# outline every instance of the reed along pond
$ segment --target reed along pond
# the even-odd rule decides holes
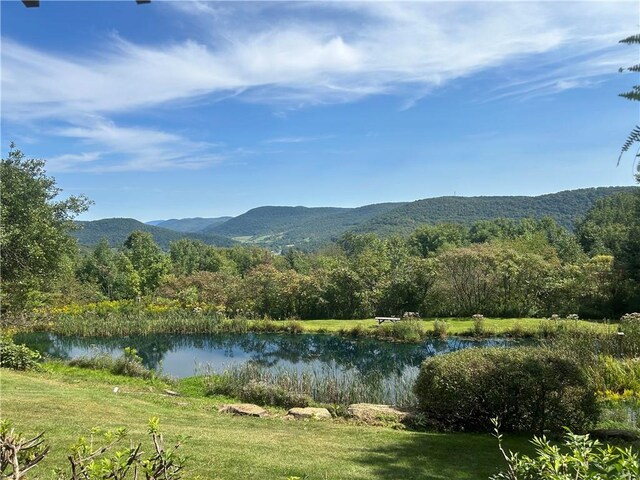
[[[409,374],[415,375],[421,362],[428,357],[465,348],[514,345],[514,341],[500,338],[475,340],[453,337],[444,340],[434,339],[414,344],[381,341],[368,338],[357,339],[335,335],[317,334],[303,334],[295,335],[271,334],[159,335],[119,337],[93,337],[63,336],[46,333],[24,333],[15,335],[15,343],[22,343],[48,357],[67,360],[81,356],[90,356],[100,353],[107,353],[115,357],[122,355],[125,347],[134,347],[146,367],[174,377],[182,378],[197,374],[206,366],[209,371],[220,373],[230,366],[250,362],[268,368],[281,368],[301,370],[320,370],[331,369],[355,373],[366,376],[372,375],[385,377]]]

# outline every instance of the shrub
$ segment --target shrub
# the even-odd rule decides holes
[[[413,318],[395,322],[389,325],[382,325],[377,332],[379,337],[386,338],[390,338],[405,342],[418,342],[423,338],[425,333],[421,321]]]
[[[348,328],[342,328],[338,331],[340,335],[346,335],[356,337],[362,337],[370,335],[367,328],[361,324],[356,324],[355,326]]]
[[[26,438],[12,427],[12,423],[5,419],[0,422],[0,478],[6,478],[19,479],[26,475],[27,472],[38,465],[46,456],[51,448],[42,439],[44,432],[37,435],[30,439]]]
[[[587,377],[576,361],[560,353],[546,349],[530,347],[468,349],[430,358],[423,362],[415,387],[419,409],[444,429],[485,431],[489,429],[492,418],[499,417],[506,429],[514,431],[527,431],[560,430],[564,426],[580,430],[597,418],[595,393]]]
[[[67,457],[71,465],[70,475],[60,468],[53,471],[54,477],[62,480],[68,478],[75,480],[118,479],[137,479],[142,471],[147,480],[161,479],[166,480],[177,480],[182,479],[186,458],[178,451],[182,445],[182,438],[178,438],[174,445],[168,449],[165,448],[163,435],[159,429],[159,419],[154,417],[148,421],[148,430],[153,448],[152,453],[147,458],[143,458],[142,444],[130,442],[130,446],[111,452],[116,445],[126,439],[127,428],[119,428],[114,431],[106,431],[99,428],[92,428],[90,440],[82,436],[70,449],[71,454]],[[17,480],[23,478],[27,478],[26,473],[40,463],[49,452],[50,448],[44,441],[42,433],[28,440],[11,428],[11,423],[5,420],[0,423],[0,478]]]
[[[125,347],[122,357],[112,358],[108,353],[98,352],[90,356],[81,356],[69,361],[69,365],[84,368],[98,370],[107,370],[115,375],[119,375],[149,379],[155,378],[155,372],[145,367],[142,362],[142,358],[137,355],[137,349],[130,347]]]
[[[623,355],[631,357],[640,356],[640,313],[630,313],[622,316],[620,320],[620,326],[619,324],[620,331],[624,333],[624,337],[620,339],[621,343],[620,348]]]
[[[524,325],[520,322],[516,322],[509,328],[508,333],[511,337],[518,338],[529,337],[533,336],[533,332],[524,327]]]
[[[474,314],[472,317],[474,326],[473,330],[475,337],[483,337],[486,333],[486,322],[484,316],[481,314]]]
[[[589,376],[593,382],[596,389],[600,392],[612,392],[621,394],[627,391],[631,391],[640,392],[640,358],[620,359],[616,359],[611,356],[604,355],[599,357],[593,365],[589,365],[586,369]]]
[[[30,349],[25,345],[19,344],[15,344],[11,338],[5,337],[0,337],[0,367],[22,370],[37,369],[40,367],[39,362],[41,356],[39,352]]]
[[[251,382],[239,390],[239,396],[242,401],[254,403],[261,405],[269,405],[281,407],[289,409],[295,407],[308,407],[312,400],[307,396],[289,391],[281,387],[263,382]]]
[[[498,431],[496,422],[495,435],[498,439],[499,449],[508,464],[507,470],[491,477],[491,480],[549,480],[570,479],[574,480],[603,479],[633,480],[639,478],[640,472],[640,459],[631,446],[625,449],[611,446],[603,446],[599,441],[590,439],[588,435],[577,435],[568,430],[560,447],[552,444],[544,437],[534,437],[531,443],[536,447],[537,456],[531,457],[525,455],[521,456],[517,453],[506,453],[502,446],[502,437]]]
[[[605,327],[593,325],[577,325],[573,322],[568,322],[565,320],[560,320],[553,336],[547,338],[545,343],[550,349],[561,351],[570,356],[574,357],[583,364],[586,362],[591,363],[597,360],[599,355],[613,355],[617,356],[626,353],[621,348],[620,337],[612,327]]]
[[[441,339],[445,339],[447,337],[448,333],[448,329],[449,325],[446,321],[438,319],[434,321],[433,328],[433,332],[434,336]]]

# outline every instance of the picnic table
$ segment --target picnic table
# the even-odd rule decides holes
[[[386,321],[390,321],[390,322],[394,323],[401,320],[401,318],[399,317],[375,317],[379,325]]]

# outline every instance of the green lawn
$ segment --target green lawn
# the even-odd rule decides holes
[[[545,320],[534,318],[485,318],[485,325],[486,329],[498,335],[510,332],[517,328],[521,328],[523,332],[529,332],[534,335],[538,330],[540,323]],[[328,332],[337,332],[342,329],[350,329],[358,325],[371,329],[377,328],[378,324],[375,319],[349,320],[332,320],[303,320],[301,323],[306,331],[312,331],[324,330]],[[472,332],[475,324],[471,318],[445,318],[444,320],[449,324],[448,333],[454,335]],[[432,330],[435,319],[425,319],[421,321],[427,331]],[[602,325],[604,329],[606,325],[588,321],[578,320],[579,325]]]
[[[21,373],[0,369],[0,414],[3,419],[12,419],[16,427],[27,433],[46,432],[46,438],[52,445],[52,452],[31,478],[52,478],[48,473],[55,466],[66,467],[67,447],[93,426],[108,428],[127,426],[133,438],[146,440],[145,429],[149,416],[159,416],[167,441],[179,434],[189,435],[185,450],[190,457],[188,472],[206,479],[285,479],[293,475],[314,479],[485,479],[502,465],[495,441],[490,435],[421,433],[357,425],[342,420],[309,422],[284,420],[281,411],[273,410],[274,417],[264,419],[233,417],[217,413],[217,406],[223,398],[169,397],[162,394],[163,385],[96,372],[54,365],[49,373]],[[507,437],[507,447],[520,450],[527,449],[527,438]],[[120,392],[113,393],[113,386],[119,386]]]

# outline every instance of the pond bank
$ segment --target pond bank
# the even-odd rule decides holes
[[[580,327],[590,327],[615,330],[617,324],[610,324],[579,320],[554,320],[530,318],[485,318],[479,323],[470,318],[459,318],[407,320],[391,324],[378,325],[375,319],[335,320],[271,320],[267,319],[255,320],[240,318],[227,319],[213,314],[198,314],[191,311],[151,312],[143,309],[139,311],[123,312],[84,311],[42,316],[30,319],[19,326],[19,330],[49,332],[62,335],[95,336],[114,336],[164,334],[206,334],[229,333],[324,333],[355,337],[368,337],[391,341],[420,342],[430,338],[444,338],[451,336],[477,337],[546,338],[569,322]]]

